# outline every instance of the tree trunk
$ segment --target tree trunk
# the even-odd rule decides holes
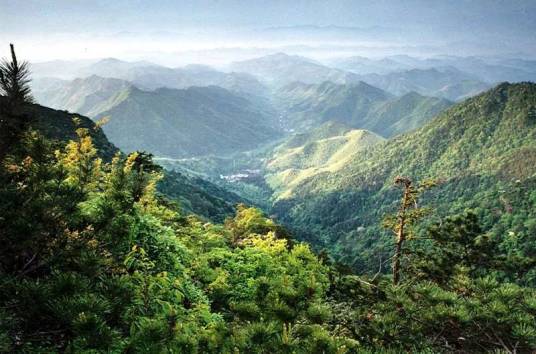
[[[398,285],[400,278],[400,267],[402,252],[402,248],[406,237],[405,233],[406,217],[406,210],[407,210],[409,201],[411,184],[411,180],[404,178],[396,178],[395,183],[404,183],[404,189],[402,201],[398,216],[399,220],[395,252],[393,258],[393,264],[392,268],[393,274],[393,284]]]
[[[396,285],[399,283],[400,275],[400,261],[402,249],[402,247],[405,237],[403,229],[403,224],[400,224],[401,228],[400,228],[398,233],[397,238],[395,253],[393,259],[393,284]]]

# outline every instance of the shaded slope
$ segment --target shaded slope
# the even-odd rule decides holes
[[[106,136],[100,127],[97,127],[91,119],[81,115],[53,109],[36,104],[32,104],[26,108],[33,119],[31,127],[41,132],[44,136],[62,143],[77,138],[76,131],[77,128],[86,128],[99,152],[100,155],[109,160],[118,151],[117,147],[110,143]],[[78,123],[75,123],[74,118],[77,118]]]
[[[117,101],[121,100],[121,96],[122,92],[132,87],[131,84],[123,80],[111,78],[105,78],[94,75],[86,78],[80,78],[70,81],[60,81],[48,79],[44,79],[38,80],[32,84],[35,99],[42,104],[52,108],[65,110],[78,113],[92,117],[96,116],[100,113],[110,109]]]
[[[146,150],[157,155],[173,157],[196,156],[214,154],[226,154],[238,151],[251,149],[278,136],[278,132],[272,123],[272,116],[251,102],[224,89],[216,87],[194,87],[184,90],[164,89],[148,92],[133,88],[129,89],[122,101],[96,118],[110,116],[109,123],[105,125],[104,130],[111,140],[125,151]]]

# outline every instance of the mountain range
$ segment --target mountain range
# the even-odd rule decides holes
[[[402,95],[411,92],[416,92],[425,95],[439,97],[454,101],[458,101],[477,94],[491,87],[491,84],[481,81],[475,76],[461,71],[452,67],[439,67],[441,68],[418,69],[412,69],[404,71],[388,73],[383,75],[373,74],[363,75],[360,79],[372,85],[383,89],[395,95]]]
[[[522,71],[512,75],[513,71],[519,69],[505,68],[506,72],[503,76],[491,75],[492,69],[487,73],[479,71],[475,73],[462,71],[448,61],[436,61],[434,66],[429,63],[423,64],[418,60],[410,57],[402,59],[386,58],[379,60],[352,57],[348,59],[333,60],[334,67],[302,57],[278,53],[262,57],[239,62],[235,62],[230,65],[231,70],[239,72],[247,72],[261,81],[266,85],[277,89],[296,82],[308,84],[320,84],[325,81],[329,81],[339,84],[355,84],[362,81],[382,89],[394,95],[401,95],[414,91],[423,95],[443,98],[454,101],[463,99],[481,92],[489,88],[500,79],[511,79],[511,81],[519,81],[520,77],[530,77],[532,73]],[[352,64],[356,59],[368,68],[356,70]]]
[[[445,68],[450,67],[467,73],[474,76],[479,80],[490,83],[506,81],[516,82],[517,81],[534,81],[536,77],[536,61],[534,60],[512,57],[482,57],[472,56],[466,57],[441,55],[428,58],[419,58],[406,55],[395,55],[376,59],[357,56],[335,58],[328,61],[328,65],[343,70],[362,75],[371,74],[385,74],[410,70],[417,69]]]
[[[254,76],[271,86],[280,87],[295,82],[301,82],[307,84],[316,84],[328,81],[344,84],[358,81],[357,75],[341,70],[328,67],[312,60],[304,57],[282,53],[277,53],[262,57],[243,61],[230,63],[230,70],[238,72],[244,72]]]
[[[162,87],[180,89],[196,86],[220,86],[236,93],[254,96],[262,96],[267,89],[254,77],[244,73],[218,71],[210,67],[202,65],[189,65],[177,68],[171,68],[144,61],[134,62],[129,62],[111,58],[107,58],[91,63],[84,62],[78,65],[66,64],[72,68],[65,73],[62,68],[49,63],[35,64],[31,67],[38,82],[44,78],[55,78],[66,79],[85,78],[93,76],[98,76],[104,78],[113,78],[127,81],[141,89],[152,90]]]
[[[251,149],[263,143],[278,137],[280,133],[271,108],[259,100],[254,102],[218,86],[198,87],[190,87],[186,89],[176,89],[162,88],[152,91],[141,90],[128,81],[117,79],[94,76],[70,81],[61,81],[57,79],[39,79],[34,84],[34,94],[37,101],[57,109],[62,109],[90,116],[96,120],[106,118],[108,122],[104,126],[104,130],[109,138],[123,151],[146,150],[162,156],[175,157],[216,154],[224,154]]]
[[[215,86],[190,86],[184,89],[159,88],[154,90],[142,89],[132,82],[120,79],[92,75],[88,77],[71,80],[52,78],[36,79],[33,84],[34,96],[38,102],[51,107],[87,115],[96,120],[106,117],[108,121],[104,130],[113,143],[125,151],[147,150],[157,155],[176,158],[215,154],[224,155],[252,149],[279,138],[282,130],[297,132],[312,129],[327,121],[337,121],[355,128],[364,128],[386,137],[401,133],[415,128],[449,105],[448,101],[419,95],[414,93],[399,97],[360,81],[353,84],[338,84],[328,81],[317,84],[291,83],[269,93],[240,94]],[[138,64],[127,65],[129,71]]]

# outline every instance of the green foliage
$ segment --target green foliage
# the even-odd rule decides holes
[[[29,84],[30,80],[29,77],[30,71],[28,62],[23,62],[19,63],[16,56],[13,44],[10,44],[11,56],[11,61],[5,60],[4,58],[0,64],[0,95],[6,96],[9,102],[10,109],[21,106],[32,101],[31,90]]]
[[[326,316],[326,309],[318,310],[329,284],[327,270],[305,244],[292,244],[284,230],[257,210],[240,206],[236,215],[224,227],[204,224],[195,217],[185,218],[176,210],[159,202],[155,192],[159,174],[148,155],[137,153],[124,157],[118,155],[109,163],[102,163],[86,130],[78,129],[79,138],[54,154],[48,142],[36,133],[29,133],[18,154],[12,155],[2,170],[3,185],[0,191],[9,203],[1,205],[0,224],[2,243],[9,246],[2,249],[0,273],[0,308],[5,315],[0,326],[1,345],[9,351],[50,352],[60,351],[205,352],[267,350],[275,345],[293,352],[302,347],[301,340],[314,343],[313,336],[321,336],[322,346],[338,349],[339,341],[320,328],[303,333],[294,341],[288,338],[290,322],[320,326]]]
[[[466,214],[447,219],[430,227],[424,238],[409,244],[409,253],[404,280],[396,286],[382,280],[372,283],[366,282],[353,276],[343,276],[336,274],[331,288],[333,316],[339,320],[333,322],[333,327],[340,326],[339,330],[358,338],[367,346],[419,351],[429,348],[450,352],[475,352],[488,351],[492,349],[508,351],[528,351],[536,345],[535,314],[533,308],[534,288],[524,287],[502,280],[502,274],[496,270],[508,263],[491,252],[495,245],[489,241],[479,228],[475,214]]]

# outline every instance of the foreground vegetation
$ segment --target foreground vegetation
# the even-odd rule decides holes
[[[390,349],[397,350],[527,350],[536,346],[536,291],[504,280],[510,264],[487,236],[481,232],[474,213],[448,218],[428,231],[431,241],[425,245],[412,246],[414,251],[404,259],[402,282],[395,286],[384,276],[367,279],[339,270],[324,257],[315,255],[306,244],[294,242],[284,230],[256,209],[240,206],[235,216],[221,225],[206,223],[193,216],[184,217],[174,205],[155,194],[155,185],[159,176],[154,164],[142,154],[135,153],[126,157],[116,156],[111,163],[102,163],[85,129],[80,127],[78,139],[69,143],[62,151],[50,151],[47,140],[36,133],[26,133],[17,151],[6,157],[2,172],[0,233],[2,237],[0,303],[0,347],[3,351],[44,352],[94,350],[108,352],[272,352],[335,353]]]

